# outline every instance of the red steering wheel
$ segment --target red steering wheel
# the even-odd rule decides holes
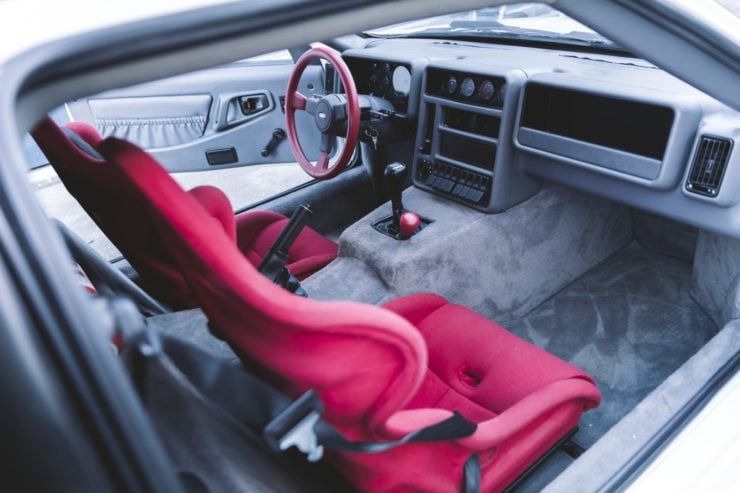
[[[315,178],[324,180],[334,177],[346,167],[353,155],[359,132],[360,116],[358,94],[350,70],[337,52],[325,47],[316,47],[307,51],[298,59],[288,82],[285,105],[287,136],[292,151],[297,161],[306,173]],[[346,94],[331,94],[320,98],[314,97],[309,99],[298,91],[298,85],[302,74],[310,62],[322,59],[333,65],[340,77]],[[315,165],[308,160],[300,144],[296,130],[295,115],[296,110],[305,111],[314,116],[314,121],[321,134],[319,157]],[[329,153],[333,141],[337,134],[339,128],[343,128],[346,120],[345,144],[334,161],[330,164]]]

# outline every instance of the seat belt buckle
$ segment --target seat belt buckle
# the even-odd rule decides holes
[[[263,434],[269,446],[276,451],[284,451],[293,446],[306,455],[309,462],[316,462],[323,457],[324,447],[318,443],[318,438],[313,426],[321,419],[324,405],[313,390],[308,390],[275,417],[264,429]]]

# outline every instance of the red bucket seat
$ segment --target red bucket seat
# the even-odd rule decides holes
[[[174,263],[167,246],[157,240],[144,205],[136,202],[112,172],[110,167],[95,149],[103,139],[95,128],[83,122],[73,122],[66,125],[66,129],[59,128],[55,122],[47,117],[32,130],[32,135],[66,187],[98,225],[141,275],[155,296],[176,308],[187,308],[197,306],[190,290]],[[217,221],[230,240],[234,242],[252,264],[258,265],[288,221],[285,216],[271,211],[253,211],[234,216],[233,209],[226,195],[215,186],[199,186],[188,192],[207,212],[210,222]],[[299,279],[304,279],[333,260],[337,256],[338,245],[306,226],[289,251],[288,269]]]
[[[478,425],[471,437],[448,442],[407,444],[380,454],[335,453],[329,457],[345,477],[362,491],[458,492],[460,488],[464,464],[471,454],[478,453],[482,476],[482,491],[501,491],[576,425],[582,412],[599,404],[601,396],[590,375],[517,337],[477,313],[432,294],[418,294],[397,299],[380,307],[350,302],[326,302],[295,296],[265,280],[235,247],[221,227],[217,226],[197,200],[183,191],[153,158],[130,143],[111,137],[97,148],[117,168],[136,202],[146,205],[157,226],[161,241],[167,243],[214,329],[228,341],[247,364],[294,397],[313,388],[325,404],[324,418],[351,439],[366,441],[392,440],[446,418],[455,410]]]

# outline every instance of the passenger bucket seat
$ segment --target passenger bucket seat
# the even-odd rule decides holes
[[[154,296],[177,309],[194,307],[197,303],[174,261],[167,245],[158,242],[145,205],[137,203],[125,188],[121,187],[120,178],[111,171],[111,167],[96,149],[103,139],[95,128],[83,122],[72,122],[61,128],[48,116],[32,130],[32,135],[67,189],[139,273]],[[251,211],[235,216],[229,200],[221,190],[212,186],[199,186],[187,192],[207,211],[208,222],[216,222],[231,241],[253,265],[258,266],[289,219],[283,215],[270,211]],[[290,249],[287,268],[301,281],[336,258],[338,245],[306,226]]]
[[[581,412],[598,405],[601,397],[590,375],[517,337],[477,313],[432,294],[420,294],[399,298],[381,307],[351,302],[328,302],[295,296],[267,281],[244,257],[230,238],[193,196],[186,193],[150,155],[128,142],[109,137],[97,149],[116,168],[132,200],[147,208],[162,242],[167,243],[189,285],[216,332],[227,340],[250,368],[294,397],[314,388],[325,405],[324,418],[351,439],[363,441],[390,441],[449,417],[455,410],[478,425],[473,436],[448,442],[407,444],[379,454],[334,453],[329,456],[340,472],[360,490],[376,492],[396,491],[459,492],[465,463],[474,454],[478,454],[482,477],[481,489],[486,492],[502,490],[577,425]]]

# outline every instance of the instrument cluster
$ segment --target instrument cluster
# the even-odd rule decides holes
[[[434,95],[497,108],[502,108],[505,97],[506,87],[505,79],[474,74],[453,72],[448,70],[430,69],[428,74],[427,85],[427,93]]]
[[[373,60],[347,57],[345,60],[352,73],[359,93],[383,98],[389,100],[393,105],[397,112],[404,113],[408,107],[408,100],[412,87],[412,78],[411,69],[408,64],[381,60]]]
[[[411,88],[411,74],[408,68],[404,65],[387,62],[374,61],[370,63],[369,68],[370,72],[367,78],[366,85],[368,94],[380,97],[397,96],[405,97],[408,96]]]

